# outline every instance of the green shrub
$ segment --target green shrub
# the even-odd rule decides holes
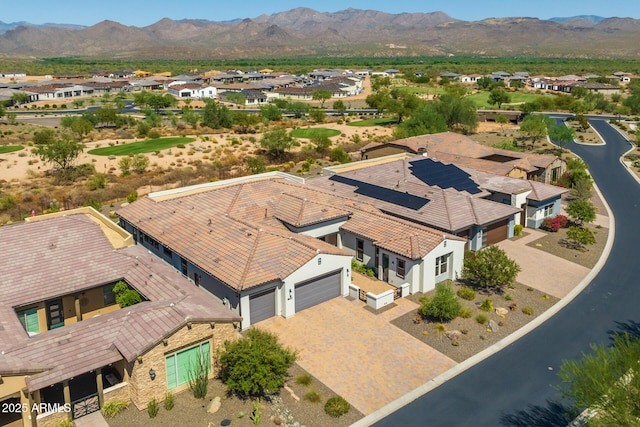
[[[104,189],[106,185],[107,180],[105,175],[103,174],[96,174],[88,179],[87,184],[89,189],[93,191],[99,189]]]
[[[116,303],[120,305],[121,308],[127,307],[142,302],[141,295],[135,290],[129,287],[127,283],[123,281],[120,281],[114,285],[113,291],[115,295]]]
[[[308,373],[304,373],[299,375],[295,378],[295,383],[301,385],[307,386],[311,384],[313,377]]]
[[[165,410],[169,411],[174,408],[175,400],[173,393],[169,392],[166,392],[165,395],[164,406]]]
[[[518,264],[507,256],[504,250],[496,246],[490,246],[482,250],[474,253],[469,253],[465,256],[463,274],[463,278],[483,287],[493,287],[500,288],[512,285],[521,269]]]
[[[263,414],[262,413],[262,406],[259,402],[255,401],[257,402],[253,402],[253,408],[250,417],[254,425],[259,425],[261,422]]]
[[[134,191],[134,192],[128,194],[126,198],[127,202],[130,203],[131,203],[137,200],[138,198],[138,193]]]
[[[347,413],[350,409],[350,405],[345,399],[340,396],[336,396],[329,398],[325,405],[325,412],[329,415],[335,417],[339,417]]]
[[[528,306],[527,306],[522,309],[522,313],[529,316],[534,314],[534,311],[532,307]]]
[[[200,351],[197,358],[192,366],[189,366],[188,373],[188,379],[189,377],[188,385],[189,389],[193,394],[196,399],[203,399],[206,397],[208,384],[208,380],[210,365],[209,354],[204,352]]]
[[[54,426],[57,427],[74,427],[75,425],[75,424],[72,420],[66,419],[62,421],[61,421]]]
[[[493,303],[491,299],[489,298],[485,298],[487,299],[484,299],[479,307],[479,309],[484,311],[489,312],[493,311]]]
[[[312,403],[317,403],[321,401],[321,397],[319,393],[318,393],[314,390],[308,392],[304,394],[304,399]]]
[[[335,162],[344,163],[350,162],[351,160],[349,156],[345,150],[341,148],[335,148],[330,151],[329,157],[330,155],[330,160]]]
[[[230,392],[242,396],[257,396],[275,392],[284,385],[288,370],[296,358],[296,352],[282,346],[279,342],[277,336],[261,329],[250,328],[242,338],[232,342],[225,342],[223,351],[219,357],[221,379]]]
[[[484,325],[488,323],[489,319],[487,315],[483,313],[479,313],[475,318],[475,319],[479,324]]]
[[[355,260],[356,259],[352,259],[351,265],[352,267],[352,271],[353,271],[366,275],[370,277],[374,277],[375,275],[375,271],[373,268],[369,268],[364,264]]]
[[[158,412],[159,408],[158,403],[156,398],[153,398],[148,404],[147,410],[150,418],[155,418]]]
[[[418,311],[421,316],[437,319],[441,321],[449,321],[455,319],[458,315],[461,307],[456,295],[448,282],[441,282],[436,285],[436,294],[431,298],[425,296],[420,299],[421,305]]]
[[[159,131],[155,130],[149,130],[147,134],[147,136],[151,139],[157,139],[161,137],[161,135]]]
[[[468,287],[460,287],[462,288],[458,289],[457,294],[462,299],[470,301],[474,299],[476,295],[476,292],[472,289]]]
[[[523,229],[523,225],[521,224],[516,224],[514,227],[514,235],[517,236],[521,236],[522,234]]]
[[[460,311],[459,312],[459,316],[465,319],[471,318],[473,311],[469,308],[465,307],[461,307]]]
[[[512,298],[511,294],[507,293],[503,295],[505,296],[504,297],[505,301],[511,301],[513,300],[513,296]]]
[[[125,400],[114,400],[116,401],[111,401],[104,404],[101,410],[103,415],[108,418],[114,417],[118,414],[124,410],[129,406],[129,402]]]

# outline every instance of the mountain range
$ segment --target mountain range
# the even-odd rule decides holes
[[[248,19],[216,22],[203,19],[174,20],[166,18],[146,27],[127,26],[111,21],[104,21],[89,27],[60,24],[31,25],[27,23],[0,23],[0,49],[1,56],[21,56],[54,57],[66,56],[156,59],[205,59],[278,57],[291,57],[313,55],[354,56],[469,55],[502,56],[533,56],[601,58],[640,58],[640,51],[636,47],[640,34],[640,20],[629,18],[604,18],[596,16],[580,16],[545,20],[524,17],[487,19],[479,21],[464,21],[453,18],[442,12],[393,14],[372,10],[348,9],[336,12],[320,12],[307,8],[298,8],[287,11]]]

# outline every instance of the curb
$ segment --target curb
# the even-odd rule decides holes
[[[356,422],[350,427],[364,427],[369,426],[403,407],[426,394],[442,384],[476,365],[524,336],[551,318],[580,294],[600,271],[606,262],[611,251],[615,236],[615,219],[609,205],[594,181],[594,188],[601,199],[607,211],[609,218],[609,230],[607,242],[601,255],[593,269],[587,274],[577,286],[553,306],[517,331],[482,351],[422,385]]]

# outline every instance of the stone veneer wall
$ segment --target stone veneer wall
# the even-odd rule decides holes
[[[239,334],[232,323],[221,323],[217,322],[212,329],[210,323],[193,323],[190,330],[186,325],[169,337],[168,336],[166,346],[162,341],[157,345],[139,358],[142,362],[136,361],[130,362],[127,368],[130,377],[129,382],[129,392],[131,400],[139,410],[146,408],[149,401],[154,398],[160,401],[164,400],[164,396],[167,390],[167,382],[165,356],[178,351],[192,347],[206,340],[210,340],[210,345],[213,370],[210,375],[210,379],[217,375],[217,351],[223,347],[225,341],[238,339]],[[149,373],[150,368],[156,372],[156,380],[151,380]],[[186,384],[171,391],[177,392],[185,389],[189,386]]]

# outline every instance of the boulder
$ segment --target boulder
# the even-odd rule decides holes
[[[217,412],[220,409],[221,405],[221,398],[217,396],[211,402],[208,407],[207,412],[212,414]]]
[[[498,327],[498,325],[494,320],[490,320],[487,329],[491,331],[489,332],[493,332],[497,331]]]
[[[452,331],[447,331],[445,332],[445,336],[449,339],[453,341],[457,340],[461,337],[462,333],[461,331],[457,330],[450,330]]]
[[[497,307],[495,310],[495,313],[501,317],[505,317],[509,310],[505,308],[501,307]]]

